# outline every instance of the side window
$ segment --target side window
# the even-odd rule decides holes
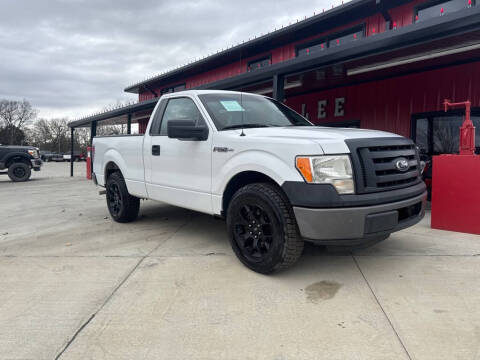
[[[161,118],[165,109],[165,106],[167,101],[163,99],[158,107],[158,110],[153,119],[153,122],[150,128],[150,135],[152,136],[159,135]]]
[[[200,123],[205,123],[197,107],[191,98],[175,98],[169,100],[163,115],[160,131],[160,135],[167,135],[167,127],[168,121],[173,120],[191,120],[195,121],[197,125]]]

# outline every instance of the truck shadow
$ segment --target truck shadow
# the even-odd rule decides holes
[[[174,228],[181,228],[175,236],[179,238],[175,241],[180,242],[179,247],[189,244],[196,246],[203,247],[209,251],[213,248],[217,248],[230,251],[230,247],[225,220],[214,218],[213,216],[192,211],[158,202],[150,201],[142,202],[140,214],[137,223],[143,227],[158,227],[159,231],[166,225],[170,225]],[[332,251],[325,247],[306,242],[303,255],[306,256],[350,255],[349,249]]]

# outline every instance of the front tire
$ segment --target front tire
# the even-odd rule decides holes
[[[9,166],[8,171],[8,175],[11,180],[15,182],[24,182],[28,180],[30,178],[31,174],[31,170],[30,166],[25,163],[21,162],[17,162],[19,163],[14,163]]]
[[[245,186],[237,191],[230,202],[227,212],[227,226],[231,245],[235,253],[241,262],[253,271],[264,274],[268,274],[286,269],[294,264],[302,254],[304,242],[300,235],[293,211],[286,197],[277,186],[267,183],[256,183]]]
[[[138,216],[140,204],[140,199],[129,194],[123,177],[119,172],[115,172],[108,177],[106,184],[106,200],[110,215],[116,222],[125,223],[134,221]]]

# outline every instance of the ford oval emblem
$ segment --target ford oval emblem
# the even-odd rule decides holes
[[[405,172],[409,170],[409,163],[407,159],[402,157],[403,158],[397,158],[394,163],[397,170],[401,172]]]

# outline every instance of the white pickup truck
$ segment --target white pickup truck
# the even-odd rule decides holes
[[[427,192],[422,180],[419,156],[412,140],[394,134],[371,130],[330,128],[313,126],[308,120],[276,100],[259,95],[222,91],[198,91],[192,90],[162,96],[152,114],[145,135],[99,136],[94,138],[93,178],[97,184],[106,188],[106,200],[111,217],[118,222],[131,222],[138,216],[140,199],[152,199],[226,219],[229,238],[234,252],[246,266],[259,273],[269,273],[289,267],[301,256],[304,240],[334,246],[371,244],[386,239],[391,233],[416,224],[424,215]]]

